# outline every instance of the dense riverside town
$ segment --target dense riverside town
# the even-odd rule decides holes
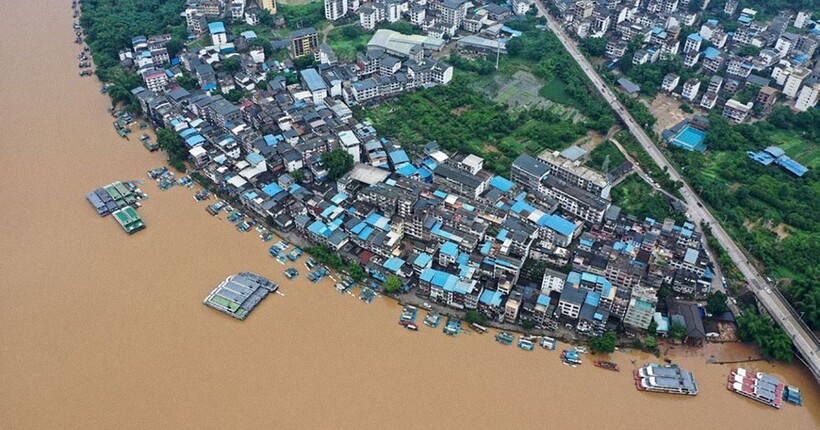
[[[614,330],[646,330],[653,322],[662,336],[675,324],[680,341],[700,346],[708,336],[720,337],[718,330],[705,330],[703,304],[691,299],[704,299],[720,284],[700,234],[692,223],[637,218],[610,204],[611,177],[580,165],[586,151],[576,147],[535,157],[523,153],[512,163],[510,179],[483,170],[483,159],[474,155],[447,153],[430,141],[413,160],[399,142],[379,135],[370,123],[355,119],[351,106],[450,81],[453,67],[427,58],[431,49],[440,49],[444,39],[409,38],[388,30],[378,30],[354,63],[339,63],[316,43],[316,31],[310,28],[289,33],[291,56],[316,55],[321,65],[300,70],[295,84],[280,76],[268,81],[264,89],[255,86],[271,72],[290,72],[286,62],[264,61],[264,50],[237,51],[237,42],[227,42],[224,22],[210,22],[207,27],[213,46],[180,55],[176,68],[196,75],[201,88],[189,91],[174,82],[175,71],[155,70],[156,65],[168,63],[164,35],[135,36],[131,47],[121,50],[121,58],[140,70],[145,85],[132,89],[144,114],[157,127],[173,131],[186,150],[191,167],[225,196],[234,198],[252,215],[280,232],[293,232],[363,267],[378,284],[393,276],[401,282],[388,292],[410,294],[458,310],[477,312],[482,320],[541,328],[571,327],[583,335],[598,336]],[[240,69],[232,75],[214,73],[214,65],[239,57]],[[238,85],[249,95],[235,104],[223,96]],[[666,289],[659,306],[658,290]]]
[[[242,233],[256,226],[264,241],[274,240],[268,229],[302,248],[281,241],[270,247],[270,255],[283,264],[298,261],[304,249],[312,254],[306,263],[312,283],[335,274],[343,279],[335,286],[341,293],[361,284],[361,299],[369,303],[376,295],[390,295],[405,305],[399,323],[404,328],[417,332],[418,307],[428,310],[423,323],[436,329],[444,313],[443,332],[454,336],[462,332],[462,319],[477,333],[487,333],[486,325],[521,333],[516,346],[529,351],[537,344],[550,351],[558,339],[588,344],[593,353],[608,353],[629,346],[660,355],[659,341],[698,349],[708,342],[737,342],[738,302],[730,296],[714,244],[708,243],[708,226],[694,224],[679,199],[669,195],[670,217],[660,219],[632,214],[613,203],[611,191],[638,167],[627,161],[614,170],[589,167],[590,151],[575,144],[534,154],[521,153],[511,163],[508,176],[486,168],[483,156],[449,150],[432,139],[419,147],[381,134],[367,112],[402,95],[450,84],[455,70],[440,53],[453,50],[478,58],[496,56],[496,65],[509,39],[527,36],[505,24],[510,20],[526,20],[531,3],[517,0],[506,6],[449,1],[428,3],[377,2],[371,5],[325,0],[325,16],[330,21],[360,18],[347,24],[375,31],[353,61],[340,60],[314,27],[287,29],[287,23],[277,19],[283,37],[260,47],[254,29],[234,37],[231,25],[254,28],[277,13],[275,2],[187,2],[183,15],[191,40],[171,55],[171,34],[132,35],[130,45],[119,48],[119,66],[136,74],[141,80],[127,95],[138,108],[138,119],[115,105],[111,110],[119,134],[127,139],[133,124],[155,129],[156,145],[146,133],[140,139],[147,150],[164,149],[172,166],[186,175],[180,181],[165,167],[149,172],[162,189],[199,182],[204,188],[194,199],[205,202],[213,192],[222,200],[206,208],[214,216],[224,210]],[[206,297],[204,304],[243,321],[269,293],[278,293],[279,285],[256,273],[244,272],[228,277]],[[779,409],[783,401],[802,405],[800,390],[767,374],[736,367],[727,380],[727,390]],[[118,182],[86,194],[101,217],[111,213],[129,235],[146,227],[127,199],[146,198],[135,182]],[[650,363],[632,372],[638,391],[698,395],[694,374],[667,360],[667,365]],[[673,127],[666,136],[671,145],[699,147],[709,129],[709,120],[696,116]],[[762,165],[776,164],[799,178],[809,170],[774,146],[748,156]],[[561,362],[576,368],[589,348],[578,346],[561,353]],[[396,23],[405,18],[420,30],[409,34],[377,27],[380,23]],[[618,372],[619,364],[596,359],[595,367]],[[510,346],[515,337],[503,330],[495,340]],[[87,48],[79,57],[82,77],[89,60]],[[785,360],[792,356],[790,350],[764,353]],[[284,274],[290,281],[300,276],[296,268],[288,268]],[[83,29],[75,24],[78,44],[83,42]],[[572,27],[584,38],[590,26]],[[630,82],[618,81],[628,93]]]

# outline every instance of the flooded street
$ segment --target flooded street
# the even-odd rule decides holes
[[[707,365],[708,356],[740,359],[757,353],[743,345],[710,345],[704,350],[675,352],[681,365],[695,373],[701,393],[695,398],[637,392],[630,371],[650,357],[617,353],[610,358],[621,364],[621,373],[608,372],[586,364],[576,369],[562,365],[557,351],[526,352],[494,342],[491,335],[466,334],[453,338],[422,325],[416,334],[398,327],[399,305],[378,297],[371,305],[333,290],[331,281],[309,284],[301,261],[298,281],[287,281],[281,273],[285,268],[267,255],[267,245],[253,233],[239,233],[229,222],[210,216],[187,189],[160,191],[144,172],[163,163],[162,155],[148,153],[133,135],[130,142],[117,137],[96,79],[79,77],[69,1],[33,0],[8,4],[0,18],[5,35],[0,40],[0,187],[2,199],[0,206],[0,295],[0,428],[394,428],[418,427],[431,428],[625,428],[816,429],[820,424],[820,393],[805,367],[756,363],[753,368],[771,373],[802,389],[805,406],[784,405],[779,411],[728,392],[724,386],[730,365]],[[283,295],[271,295],[242,323],[202,305],[202,300],[220,281],[239,271],[254,271],[280,284]],[[111,217],[100,218],[84,198],[85,193],[113,181],[140,179],[150,197],[138,211],[148,229],[128,237]]]

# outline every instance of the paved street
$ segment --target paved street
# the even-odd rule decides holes
[[[816,377],[820,382],[820,344],[817,339],[795,315],[787,302],[776,292],[771,291],[771,287],[722,227],[672,165],[665,157],[650,138],[624,107],[583,55],[573,41],[548,13],[541,0],[535,2],[539,15],[548,17],[548,28],[555,33],[565,47],[594,85],[656,164],[662,168],[666,167],[670,178],[684,184],[680,190],[689,209],[689,216],[696,224],[707,223],[711,226],[712,232],[724,248],[747,281],[751,289],[769,312],[791,336],[795,345]]]

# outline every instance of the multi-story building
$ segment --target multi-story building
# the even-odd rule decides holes
[[[306,27],[308,28],[299,29],[291,32],[288,36],[291,43],[291,52],[294,58],[302,57],[308,55],[314,55],[314,51],[318,46],[318,39],[316,30],[312,27]]]
[[[790,98],[795,98],[803,81],[811,74],[810,70],[802,67],[798,67],[791,72],[786,79],[783,90],[783,94]]]
[[[268,11],[271,15],[275,15],[277,12],[277,5],[275,0],[259,0],[261,8]]]
[[[672,92],[676,89],[678,85],[680,80],[680,76],[674,73],[668,73],[664,78],[662,82],[662,89],[668,92]]]
[[[625,325],[635,328],[644,330],[648,328],[653,318],[657,302],[657,295],[654,289],[646,287],[637,287],[632,289],[631,296],[627,310],[623,320]]]
[[[164,71],[160,69],[153,69],[145,72],[141,75],[147,89],[151,91],[156,93],[163,92],[166,85],[168,81],[168,77]]]
[[[220,22],[213,22],[208,24],[208,28],[210,33],[213,45],[219,47],[224,46],[227,42],[227,34],[225,28],[224,23]]]
[[[566,182],[591,193],[602,197],[607,198],[611,187],[610,181],[601,173],[581,165],[572,147],[562,152],[542,153],[538,158],[550,167],[550,175],[558,178]]]
[[[795,102],[794,106],[795,110],[803,112],[816,106],[818,101],[818,97],[820,94],[820,82],[816,81],[810,84],[805,84],[801,89]]]
[[[687,100],[691,102],[695,100],[698,94],[701,83],[700,81],[694,78],[690,78],[684,83],[681,94],[682,98]]]
[[[550,171],[550,166],[545,162],[526,154],[522,154],[512,163],[511,172],[511,179],[526,189],[535,190],[540,190],[542,186],[541,183],[547,176]]]
[[[724,104],[723,116],[735,124],[743,122],[753,107],[753,102],[749,102],[744,104],[734,99],[730,99]]]
[[[699,51],[703,39],[701,35],[697,33],[693,33],[688,35],[686,41],[684,45],[683,52],[687,53],[695,51]]]
[[[772,105],[776,102],[777,98],[778,91],[770,86],[764,86],[759,92],[756,98],[756,102],[761,105],[764,109]]]

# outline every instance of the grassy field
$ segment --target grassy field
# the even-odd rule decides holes
[[[815,169],[820,168],[820,152],[817,147],[817,143],[808,141],[804,139],[795,132],[786,130],[781,130],[771,134],[772,139],[777,142],[780,147],[792,158],[803,164],[811,169]]]
[[[587,166],[599,171],[603,171],[603,165],[608,158],[608,172],[616,168],[627,160],[613,143],[609,141],[605,141],[597,146],[595,149],[590,152],[589,158],[585,164]]]
[[[349,27],[343,27],[341,28],[335,28],[328,33],[327,42],[332,48],[340,61],[351,61],[355,60],[357,51],[365,51],[367,44],[373,33],[368,32],[345,30]],[[346,32],[352,33],[349,36]]]
[[[656,191],[636,175],[632,175],[612,189],[611,194],[613,204],[621,207],[623,211],[636,215],[640,218],[651,217],[657,221],[661,221],[666,218],[673,218],[679,223],[684,221],[683,216],[672,211],[669,203],[666,197]]]

